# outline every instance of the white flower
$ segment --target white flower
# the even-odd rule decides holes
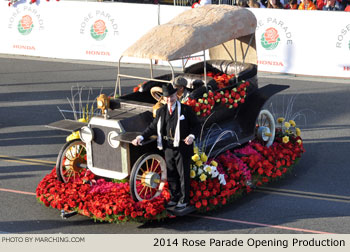
[[[204,171],[200,168],[198,168],[197,174],[198,176],[202,174],[203,172]]]
[[[210,174],[212,173],[212,167],[208,165],[205,165],[204,168],[205,171]]]
[[[219,174],[219,177],[218,177],[220,184],[225,185],[226,185],[226,181],[224,175],[225,174]]]
[[[214,178],[218,176],[219,174],[219,173],[216,167],[215,166],[211,166],[211,174],[212,178]]]

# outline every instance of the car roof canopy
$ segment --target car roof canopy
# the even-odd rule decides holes
[[[153,28],[125,51],[122,56],[134,57],[152,59],[158,59],[168,61],[176,60],[216,46],[225,43],[225,42],[255,33],[257,21],[253,13],[247,9],[235,6],[225,5],[206,5],[201,7],[195,8],[185,11],[167,23]]]

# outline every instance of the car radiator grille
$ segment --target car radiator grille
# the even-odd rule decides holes
[[[91,125],[91,127],[94,132],[94,139],[91,144],[93,165],[94,167],[113,171],[122,172],[121,155],[121,148],[119,147],[115,149],[110,146],[108,142],[108,136],[109,132],[113,131],[117,131],[119,133],[118,129],[102,126]]]

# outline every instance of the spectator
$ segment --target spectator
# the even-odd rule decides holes
[[[341,7],[340,3],[338,1],[334,0],[327,0],[325,6],[323,6],[323,10],[330,11],[338,11],[342,10]]]
[[[285,7],[285,9],[298,9],[298,4],[299,6],[298,0],[289,0],[289,2]]]
[[[248,0],[238,0],[237,3],[238,6],[243,7],[249,7],[248,2]]]
[[[250,8],[266,8],[266,6],[263,2],[265,1],[263,0],[248,0],[248,4]]]
[[[350,12],[350,0],[347,0],[345,9],[343,10],[349,12]]]
[[[256,0],[249,0],[248,4],[250,8],[260,8],[262,4],[260,3]]]
[[[284,9],[286,9],[287,4],[288,6],[289,0],[280,0],[281,3]]]
[[[325,5],[327,0],[316,0],[316,6],[318,10],[323,10],[323,8]]]
[[[311,0],[302,0],[301,4],[299,5],[298,10],[317,10],[316,6],[314,4]]]
[[[281,0],[268,0],[267,7],[265,8],[273,8],[280,9],[284,9],[284,8],[281,2],[279,1]]]
[[[269,0],[260,0],[259,2],[264,6],[263,9],[265,7],[266,9],[268,1]]]

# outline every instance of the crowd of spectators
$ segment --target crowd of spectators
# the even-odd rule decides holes
[[[350,0],[234,0],[234,4],[242,7],[259,8],[265,8],[286,9],[310,10],[336,11],[350,11]],[[212,3],[219,3],[219,1],[212,0]],[[220,3],[225,3],[225,0],[221,0]]]
[[[147,3],[174,4],[175,1],[175,5],[189,5],[195,7],[194,5],[219,4],[231,4],[249,8],[264,8],[287,9],[310,10],[339,11],[346,11],[350,12],[350,0],[114,0],[110,1],[126,2]],[[108,1],[106,0],[99,0],[102,1]]]

